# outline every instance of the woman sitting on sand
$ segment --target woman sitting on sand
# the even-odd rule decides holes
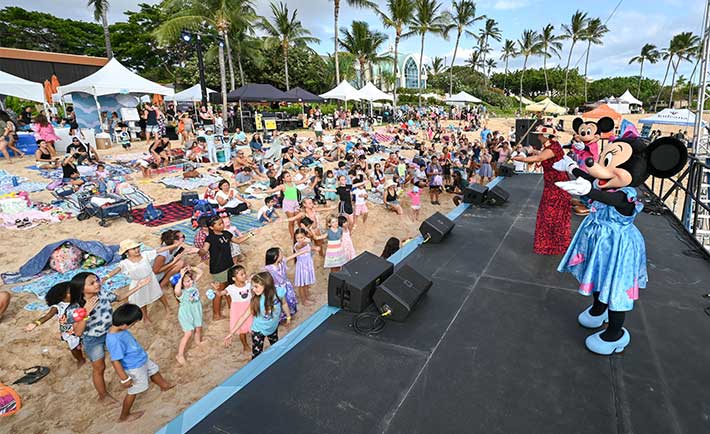
[[[38,148],[35,154],[36,166],[41,169],[53,169],[57,167],[59,163],[60,158],[56,154],[56,152],[53,147],[48,144],[45,140],[39,138],[38,142]]]

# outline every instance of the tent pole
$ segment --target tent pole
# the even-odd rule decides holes
[[[244,131],[243,122],[243,116],[241,98],[239,101],[239,105],[240,123],[240,128],[243,132]]]
[[[97,109],[97,114],[99,122],[99,132],[103,132],[102,125],[101,111],[101,107],[99,103],[98,98],[96,94],[96,90],[95,86],[92,86],[94,91],[94,97]]]

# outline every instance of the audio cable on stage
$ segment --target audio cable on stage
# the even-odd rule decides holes
[[[391,310],[388,305],[383,305],[382,308],[383,312],[382,313],[375,311],[363,312],[353,317],[351,325],[355,332],[362,335],[372,335],[380,333],[384,328],[385,324],[384,317],[391,315]]]

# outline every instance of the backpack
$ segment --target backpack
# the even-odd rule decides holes
[[[153,204],[149,203],[145,209],[143,215],[143,220],[147,222],[159,220],[163,218],[164,214],[162,211],[155,208]]]
[[[216,216],[217,214],[212,205],[208,201],[204,200],[194,200],[193,214],[191,219],[191,223],[193,228],[197,228],[199,225],[199,219],[203,217],[207,217]]]

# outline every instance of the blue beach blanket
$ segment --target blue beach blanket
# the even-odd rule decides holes
[[[251,214],[245,215],[231,216],[230,219],[232,223],[240,232],[245,233],[264,225],[255,218],[256,213]],[[180,230],[185,236],[185,241],[187,244],[194,245],[194,240],[197,230],[193,229],[190,219],[177,224],[163,228],[158,232],[155,233],[159,235],[168,230]]]

